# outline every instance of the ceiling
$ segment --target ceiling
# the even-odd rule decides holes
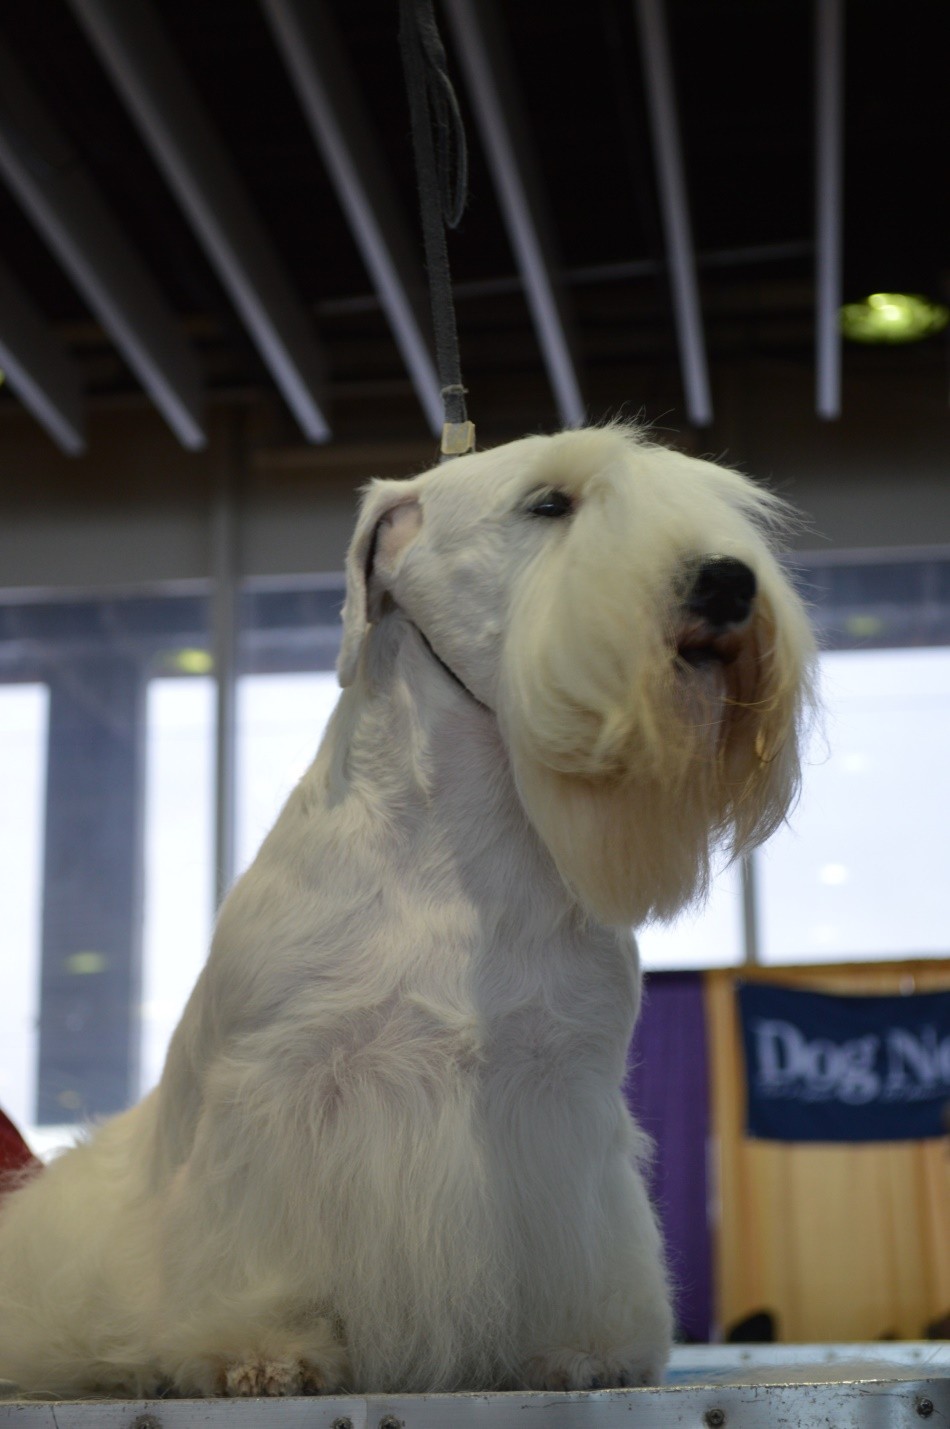
[[[0,405],[26,402],[64,449],[83,450],[85,416],[94,405],[155,402],[186,445],[201,446],[206,402],[238,394],[271,394],[287,442],[418,435],[434,424],[424,396],[426,358],[408,356],[419,318],[420,236],[395,0],[36,0],[0,6],[0,341],[8,372]],[[656,149],[657,54],[645,39],[644,16],[663,19],[661,0],[510,0],[446,0],[438,15],[468,134],[471,163],[468,210],[448,242],[471,415],[525,426],[577,419],[553,372],[566,366],[582,411],[595,418],[624,407],[638,363],[669,369],[682,395],[683,339]],[[844,17],[843,184],[843,297],[894,286],[939,296],[949,270],[950,192],[946,170],[950,86],[946,79],[950,16],[944,0],[850,0],[666,0],[665,21],[676,108],[661,121],[674,169],[680,164],[690,230],[684,271],[698,273],[694,350],[708,366],[772,355],[809,367],[815,362],[816,16]],[[409,297],[402,330],[370,267],[298,91],[293,59],[312,61],[328,134],[334,128],[356,192],[382,205],[371,217]],[[847,363],[896,362],[946,372],[946,339],[938,336],[902,353],[848,352]],[[499,159],[484,135],[492,122],[515,166],[508,211],[499,197]],[[482,44],[493,105],[468,70]],[[509,235],[518,203],[528,215],[520,249]],[[682,419],[703,420],[684,395]],[[457,40],[462,25],[475,26],[463,51]]]

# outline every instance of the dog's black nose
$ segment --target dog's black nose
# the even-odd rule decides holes
[[[688,611],[716,629],[722,629],[741,624],[748,619],[757,591],[757,583],[755,573],[740,560],[729,557],[711,557],[703,560],[697,570],[685,602]]]

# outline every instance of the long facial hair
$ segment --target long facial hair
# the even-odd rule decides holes
[[[632,560],[624,534],[637,529],[624,507],[630,496],[608,481],[598,495],[604,506],[587,532],[574,531],[561,559],[543,559],[527,574],[515,601],[505,650],[499,714],[522,802],[563,877],[590,913],[602,922],[618,925],[671,917],[707,891],[714,851],[733,859],[760,843],[782,822],[798,792],[802,737],[811,698],[812,637],[803,608],[781,572],[763,535],[733,517],[733,531],[723,534],[734,551],[739,528],[760,586],[753,618],[730,664],[695,671],[676,657],[682,551],[662,534]],[[767,517],[778,504],[755,494]]]

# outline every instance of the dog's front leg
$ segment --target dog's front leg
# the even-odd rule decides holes
[[[304,1195],[294,1188],[294,1152],[301,1140],[280,1123],[279,1109],[267,1119],[274,1134],[271,1142],[222,1077],[217,1096],[209,1098],[188,1160],[177,1169],[168,1187],[158,1231],[161,1282],[152,1332],[162,1375],[173,1393],[186,1396],[269,1396],[332,1393],[348,1387],[349,1368],[343,1330],[326,1298],[327,1253],[312,1215],[293,1216],[293,1209],[308,1205]]]
[[[340,1392],[348,1387],[349,1371],[346,1350],[330,1320],[320,1317],[306,1330],[276,1328],[265,1330],[258,1326],[220,1328],[212,1334],[207,1329],[196,1344],[168,1343],[161,1358],[166,1380],[175,1393],[186,1397],[210,1397],[293,1396]]]
[[[557,1307],[545,1313],[543,1333],[527,1346],[519,1377],[526,1388],[557,1391],[639,1386],[661,1382],[672,1339],[672,1313],[661,1240],[641,1175],[625,1155],[617,1155],[607,1167],[600,1187],[597,1244],[582,1249],[575,1264],[559,1276],[543,1274],[539,1286],[548,1305]]]

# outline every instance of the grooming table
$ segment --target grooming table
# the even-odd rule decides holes
[[[21,1429],[516,1429],[729,1429],[921,1429],[950,1427],[950,1342],[892,1342],[852,1345],[774,1345],[677,1347],[673,1353],[666,1385],[654,1388],[567,1393],[514,1393],[352,1396],[241,1400],[55,1401],[0,1399],[0,1426]]]

